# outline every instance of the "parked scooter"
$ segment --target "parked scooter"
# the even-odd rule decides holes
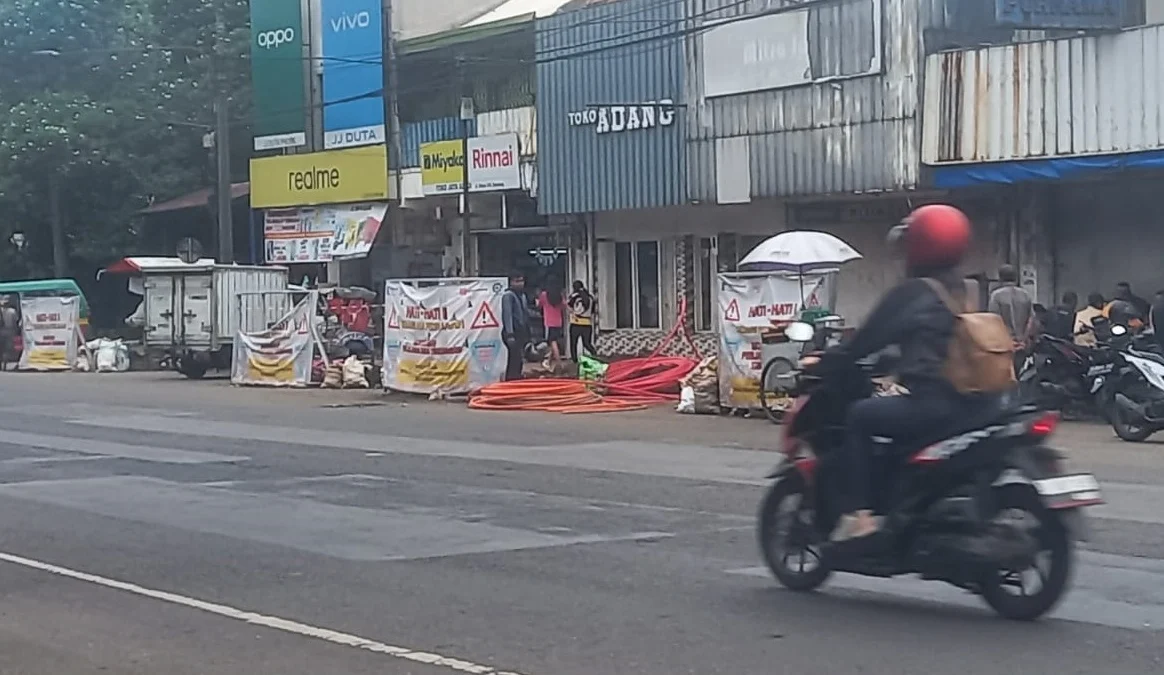
[[[1112,326],[1113,333],[1121,343],[1117,353],[1117,369],[1113,375],[1110,386],[1114,404],[1110,421],[1117,436],[1128,442],[1142,442],[1155,433],[1164,429],[1164,356],[1156,352],[1154,341],[1145,336],[1134,339],[1123,325]]]
[[[1096,415],[1106,420],[1110,419],[1112,404],[1111,389],[1106,385],[1116,365],[1116,351],[1112,345],[1112,325],[1102,318],[1096,320],[1093,330],[1098,344],[1093,347],[1078,346],[1072,341],[1048,335],[1040,336],[1020,367],[1018,375],[1019,392],[1023,402],[1044,409],[1062,411],[1065,417],[1076,419]],[[1126,327],[1121,334],[1126,336]]]

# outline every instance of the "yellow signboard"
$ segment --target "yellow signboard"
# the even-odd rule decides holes
[[[426,195],[454,194],[462,191],[463,187],[465,160],[462,140],[447,140],[421,144],[420,149],[421,175],[423,191]]]
[[[386,145],[373,145],[333,151],[252,159],[250,163],[251,201],[252,208],[266,208],[331,204],[387,199],[389,184],[387,176]]]

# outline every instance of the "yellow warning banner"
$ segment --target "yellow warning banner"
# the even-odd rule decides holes
[[[499,380],[503,373],[506,355],[501,336],[501,300],[506,288],[506,280],[499,278],[444,279],[434,282],[390,280],[386,283],[383,381],[386,388],[417,393],[464,393]]]

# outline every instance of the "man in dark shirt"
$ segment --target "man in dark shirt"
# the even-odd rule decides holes
[[[1129,282],[1124,281],[1117,283],[1117,290],[1115,299],[1124,301],[1131,304],[1134,308],[1140,319],[1146,321],[1151,307],[1148,301],[1134,293]]]
[[[1052,309],[1047,315],[1046,324],[1043,328],[1044,332],[1057,338],[1068,340],[1072,339],[1073,330],[1075,322],[1076,309],[1078,304],[1078,297],[1076,293],[1069,291],[1064,293],[1059,304]]]
[[[502,336],[507,348],[507,365],[504,379],[508,381],[522,379],[525,349],[530,339],[530,324],[526,301],[524,297],[525,280],[523,275],[515,274],[510,277],[509,287],[504,293],[502,299]]]

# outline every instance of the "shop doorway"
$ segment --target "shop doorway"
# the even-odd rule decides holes
[[[570,277],[569,232],[564,230],[558,231],[541,229],[537,232],[523,232],[518,228],[508,230],[477,233],[478,266],[481,276],[498,276],[507,277],[515,272],[523,274],[531,297],[536,297],[536,292],[555,287],[565,292],[569,287]]]

